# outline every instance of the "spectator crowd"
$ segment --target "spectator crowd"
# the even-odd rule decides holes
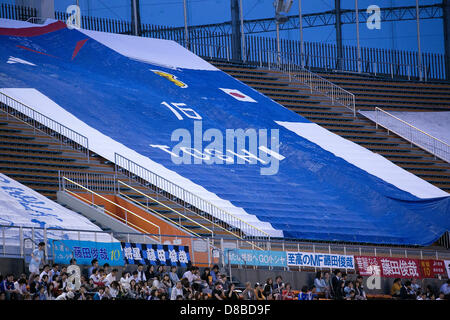
[[[124,271],[120,274],[117,268],[112,268],[107,264],[100,266],[96,259],[92,260],[91,265],[86,274],[72,274],[80,269],[76,265],[76,260],[72,259],[69,266],[62,266],[57,264],[40,266],[43,259],[43,249],[45,244],[41,243],[37,249],[33,251],[29,267],[30,275],[22,274],[17,277],[12,274],[0,275],[0,300],[163,300],[316,300],[320,298],[340,300],[367,300],[362,276],[356,276],[355,280],[350,280],[347,274],[337,269],[334,273],[318,271],[311,286],[303,286],[300,291],[295,291],[289,283],[284,283],[282,276],[267,279],[264,284],[246,282],[244,290],[237,290],[235,283],[230,282],[226,274],[220,272],[217,265],[201,270],[193,265],[181,273],[176,266],[169,267],[138,264],[134,272]],[[390,295],[395,299],[442,300],[450,298],[450,280],[444,283],[437,291],[430,286],[422,289],[415,279],[408,280],[394,279]]]

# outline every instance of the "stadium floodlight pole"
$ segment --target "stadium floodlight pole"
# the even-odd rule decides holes
[[[419,0],[416,0],[416,17],[417,31],[418,51],[418,60],[419,74],[419,78],[421,82],[423,78],[423,72],[422,57],[421,48],[420,29],[420,24],[419,5]]]
[[[302,8],[302,4],[301,0],[299,0],[299,20],[300,38],[300,54],[301,66],[303,67],[305,66],[304,51],[303,31],[303,23]]]
[[[136,0],[133,0],[133,8],[134,24],[134,35],[137,36],[138,34],[138,23],[137,8],[137,4]]]
[[[356,26],[357,44],[357,63],[358,73],[361,73],[361,54],[360,41],[359,22],[359,17],[358,0],[355,0],[355,8],[356,22]]]
[[[241,29],[241,34],[242,52],[242,58],[243,62],[246,62],[246,58],[245,39],[244,28],[243,9],[243,5],[242,0],[240,0],[240,11]]]
[[[276,31],[277,49],[277,62],[280,67],[281,61],[281,50],[280,35],[279,22],[277,19],[276,24]]]
[[[188,32],[187,17],[187,0],[183,0],[184,12],[184,30],[185,40],[184,38],[185,46],[188,50],[189,48],[189,36]]]

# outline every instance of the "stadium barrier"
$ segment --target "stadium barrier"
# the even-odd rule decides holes
[[[376,127],[380,126],[384,128],[389,132],[393,132],[394,133],[415,145],[427,151],[436,157],[450,163],[450,145],[443,141],[429,134],[407,122],[384,110],[376,106],[375,111],[375,119]]]
[[[32,127],[36,131],[37,130],[57,140],[61,143],[84,154],[89,162],[90,158],[89,151],[89,142],[87,137],[38,112],[32,108],[1,92],[0,93],[0,109],[6,114],[7,118],[11,116],[11,117],[20,121]]]
[[[41,240],[47,244],[45,253],[46,259],[53,260],[54,256],[52,248],[53,241],[77,241],[95,243],[136,243],[148,245],[155,245],[152,238],[161,236],[167,240],[160,245],[178,245],[183,244],[189,247],[190,259],[193,265],[206,266],[217,264],[227,269],[232,267],[254,269],[297,271],[333,270],[337,268],[353,272],[354,268],[340,267],[289,266],[285,263],[281,264],[279,260],[273,258],[284,256],[289,252],[304,252],[314,255],[325,255],[341,257],[349,256],[386,257],[394,259],[450,260],[450,252],[446,250],[434,250],[430,248],[409,248],[343,244],[298,242],[287,239],[272,239],[268,241],[259,243],[255,242],[253,246],[246,241],[214,238],[200,238],[192,236],[146,234],[142,233],[131,233],[49,228],[10,226],[0,226],[0,258],[22,258],[28,261],[31,253]],[[230,252],[242,257],[243,263],[236,263],[234,259],[229,256]],[[248,254],[253,254],[263,258],[252,261],[248,259]],[[259,250],[256,246],[264,248],[264,250]]]

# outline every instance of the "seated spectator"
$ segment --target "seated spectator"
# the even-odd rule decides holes
[[[115,299],[120,296],[120,285],[118,281],[114,280],[109,284],[110,290],[110,295],[112,299]]]
[[[92,261],[91,259],[91,266],[88,270],[88,277],[90,277],[94,272],[94,270],[99,268],[98,260],[97,259],[93,259]]]
[[[222,285],[219,281],[217,281],[214,286],[214,288],[212,292],[212,299],[215,300],[224,300],[225,298],[223,290]]]
[[[165,268],[165,266],[161,265],[160,264],[157,268],[157,272],[156,270],[155,275],[160,277],[161,280],[163,276],[166,273]]]
[[[125,291],[129,289],[130,285],[129,283],[131,279],[130,274],[129,272],[124,272],[126,271],[122,272],[122,276],[120,280],[120,284]]]
[[[17,299],[17,296],[18,292],[15,288],[14,281],[14,275],[12,274],[8,274],[4,280],[0,283],[0,292],[4,292],[6,300],[10,300]]]
[[[256,300],[255,292],[254,291],[252,287],[250,282],[246,282],[245,285],[245,289],[242,294],[242,296],[244,300]]]
[[[165,273],[161,282],[161,289],[163,289],[165,293],[169,294],[169,295],[172,293],[170,292],[173,286],[173,284],[171,280],[170,279],[169,274]]]
[[[155,269],[154,265],[149,265],[147,268],[147,270],[145,274],[146,275],[146,279],[149,280],[153,279],[154,278],[156,274],[155,273]]]
[[[203,271],[202,276],[201,274],[201,279],[207,283],[209,287],[213,285],[212,278],[210,271],[210,268],[205,268]]]
[[[177,297],[181,296],[183,299],[183,287],[181,281],[177,281],[175,286],[172,289],[171,296],[170,300],[177,300]]]
[[[106,289],[105,287],[101,286],[97,288],[99,289],[98,290],[95,294],[93,298],[93,300],[101,300],[105,299],[105,301],[108,297],[108,296],[105,289]]]
[[[259,283],[255,283],[255,290],[254,288],[256,300],[266,300],[266,298],[263,293],[263,290],[260,284]]]
[[[188,268],[187,268],[186,272],[183,274],[182,278],[183,278],[187,279],[190,285],[192,284],[194,280],[194,276],[193,272],[195,269],[196,268],[192,266]]]
[[[273,295],[273,282],[272,278],[268,278],[264,286],[263,291],[264,296],[269,297],[269,295]]]
[[[229,289],[226,293],[225,296],[226,300],[233,300],[235,301],[240,299],[240,295],[239,294],[235,289],[236,288],[234,283],[232,283],[229,285]]]
[[[139,263],[137,269],[138,276],[137,278],[137,282],[142,281],[147,281],[146,272],[144,270],[144,266],[143,264]]]
[[[175,284],[179,281],[180,281],[179,276],[178,278],[177,268],[176,266],[172,266],[170,270],[169,276],[171,281]]]
[[[56,298],[55,294],[54,285],[52,281],[48,286],[47,290],[46,291],[46,300],[55,300]]]
[[[39,281],[39,274],[34,274],[34,276],[31,283],[29,287],[30,288],[29,290],[30,294],[32,294],[33,295],[38,293],[39,289],[40,282]]]
[[[18,294],[20,296],[23,298],[23,297],[27,292],[28,294],[27,281],[28,280],[21,278],[14,283],[14,288],[15,290]]]
[[[137,282],[133,279],[131,279],[129,283],[129,286],[127,290],[126,291],[126,295],[128,299],[136,299],[136,298],[138,294],[138,289],[136,283]]]
[[[414,278],[410,280],[411,282],[411,287],[413,291],[414,291],[416,295],[420,292],[421,286],[417,283],[417,279]]]
[[[290,283],[287,283],[284,290],[282,290],[282,300],[293,300],[295,295],[294,294],[291,287]]]
[[[275,283],[273,286],[273,296],[275,300],[281,300],[282,296],[282,290],[284,289],[284,285],[283,280],[281,276],[277,276],[275,279]]]
[[[351,291],[355,291],[354,290],[353,282],[351,281],[346,281],[344,288],[344,292],[346,297],[350,294]]]
[[[400,296],[400,292],[402,287],[401,279],[397,278],[395,278],[390,292],[392,297],[397,298],[401,297]]]
[[[49,281],[51,282],[53,281],[55,277],[60,275],[59,266],[58,264],[53,264],[52,267],[49,272]]]
[[[70,300],[74,299],[75,295],[74,292],[70,291],[69,292],[65,292],[58,296],[55,300]]]
[[[312,295],[309,291],[307,285],[303,286],[298,296],[298,300],[312,300]]]
[[[362,286],[361,287],[361,282],[357,279],[355,282],[355,289],[354,287],[355,295],[355,300],[367,300],[366,294]]]
[[[443,292],[440,292],[438,298],[435,300],[446,300],[445,297],[445,296]]]
[[[218,279],[219,267],[218,265],[214,265],[212,269],[211,270],[212,281],[213,283],[217,282]]]
[[[445,298],[448,300],[450,300],[450,279],[440,287],[440,292],[444,294]]]
[[[411,286],[411,282],[408,280],[407,280],[400,290],[400,298],[406,300],[412,299],[416,299],[416,295],[415,295],[414,291]]]
[[[355,300],[355,292],[353,289],[348,293],[350,294],[346,295],[345,300]]]
[[[105,275],[109,274],[110,272],[110,265],[108,263],[104,263],[104,266],[103,264],[102,268],[104,271]]]
[[[109,285],[117,280],[116,276],[117,278],[118,269],[114,268],[105,278],[105,285],[107,286],[111,286]]]
[[[47,263],[45,266],[44,264],[43,270],[40,274],[40,276],[39,281],[42,282],[42,279],[44,275],[48,275],[46,276],[49,277],[50,267]],[[47,279],[48,281],[48,278]]]

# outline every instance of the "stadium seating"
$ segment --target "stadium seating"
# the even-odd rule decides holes
[[[212,61],[212,63],[226,72],[270,97],[275,101],[296,112],[308,119],[341,136],[385,157],[401,167],[446,191],[450,191],[450,165],[416,146],[412,146],[409,142],[382,128],[376,128],[374,123],[361,115],[354,118],[350,110],[341,106],[331,104],[329,100],[318,93],[311,92],[309,88],[299,83],[289,83],[287,75],[275,70],[262,69],[245,65],[220,61]],[[388,111],[450,111],[450,83],[425,83],[379,79],[375,77],[334,73],[321,73],[322,76],[356,95],[356,109],[361,110],[372,110],[376,106]]]
[[[252,224],[252,229],[244,230],[249,235],[295,238],[313,240],[425,245],[433,242],[446,231],[448,206],[447,193],[406,172],[385,159],[334,134],[283,107],[208,64],[173,42],[99,33],[89,33],[66,29],[64,24],[57,22],[36,28],[22,29],[0,28],[1,40],[7,49],[0,58],[9,60],[11,56],[26,62],[0,65],[1,72],[14,75],[14,81],[23,81],[24,85],[11,87],[11,81],[1,81],[2,91],[9,101],[19,101],[89,138],[89,149],[111,162],[116,160],[116,154],[124,155],[153,174],[148,181],[188,204],[237,228]],[[171,135],[179,129],[186,130],[190,136],[195,135],[195,120],[200,120],[205,128],[215,128],[222,132],[230,128],[270,129],[280,134],[281,154],[270,150],[272,158],[282,162],[280,171],[273,175],[261,174],[262,160],[255,166],[238,164],[216,165],[207,164],[181,165],[174,162],[170,154],[158,146],[167,144]],[[323,119],[339,118],[345,121],[355,121],[348,110],[330,105],[329,101],[314,93],[315,102],[306,88],[299,94],[298,89],[277,79],[278,83],[270,88],[255,87],[263,93],[284,99],[308,101],[307,111]],[[36,159],[18,160],[18,166],[27,165],[49,169],[57,165],[65,171],[84,170],[106,165]],[[377,137],[371,140],[367,133],[358,133],[355,137],[386,145],[400,143],[390,138]],[[16,43],[20,37],[27,37],[40,52]],[[400,223],[402,229],[386,224],[386,215]],[[424,219],[432,225],[429,229],[418,228],[416,224]],[[149,52],[142,50],[146,44],[158,48]],[[162,56],[165,47],[171,54]],[[433,220],[428,219],[432,209]],[[222,215],[220,210],[227,211],[227,215]],[[273,77],[281,75],[271,72]]]

